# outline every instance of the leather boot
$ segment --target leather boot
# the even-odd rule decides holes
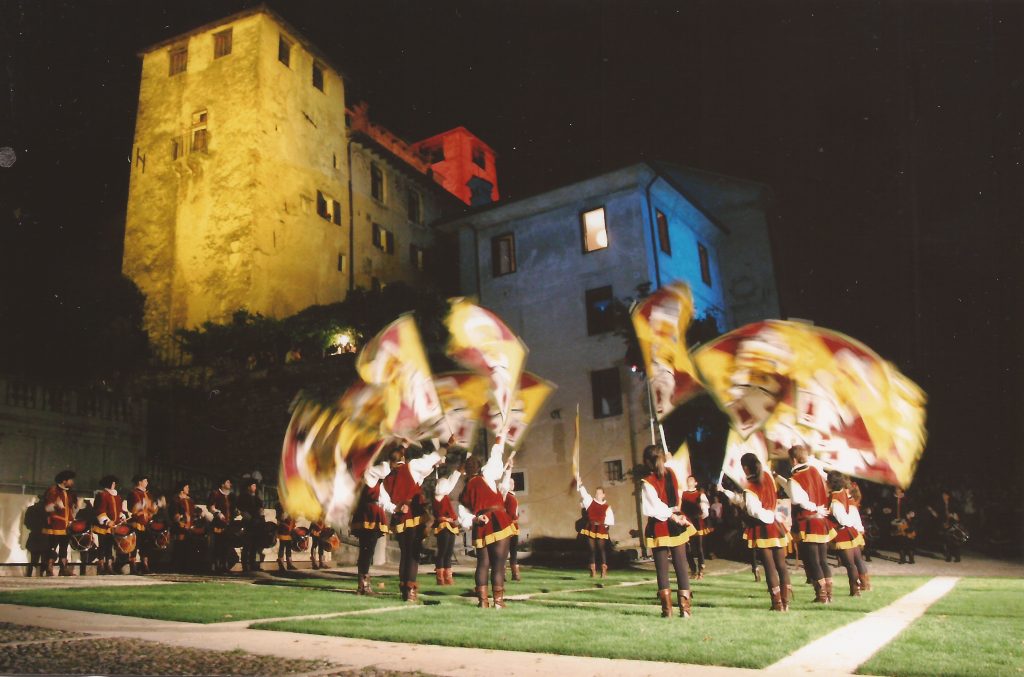
[[[418,603],[418,582],[408,582],[407,585],[407,596],[406,601],[410,603]]]
[[[590,564],[589,567],[590,577],[593,578],[596,576],[596,565],[594,564]]]
[[[858,581],[854,581],[850,583],[850,597],[857,597],[861,596],[860,586]]]
[[[361,592],[357,591],[358,594],[372,596],[378,594],[373,589],[371,576],[368,574],[364,574],[360,576],[359,586],[360,585]]]
[[[607,564],[602,564],[601,567],[601,571],[600,576],[603,580],[605,578],[608,570],[608,568]]]
[[[696,575],[695,580],[702,580],[704,577],[704,568],[702,565],[698,570]]]
[[[312,555],[310,559],[311,563],[311,568],[315,570],[319,569],[320,568],[316,557]]]
[[[829,578],[824,579],[824,583],[826,599],[826,603],[831,603],[833,600],[833,579]]]
[[[149,557],[144,557],[140,559],[141,565],[141,574],[147,574],[151,573],[149,563]]]
[[[754,577],[755,582],[759,582],[761,581],[761,577],[759,569],[753,569]]]
[[[692,616],[691,603],[692,592],[689,590],[678,590],[677,595],[681,618],[689,618]]]
[[[137,564],[135,560],[129,560],[128,565],[129,563],[129,575],[136,575],[138,571]]]
[[[493,605],[495,609],[502,609],[507,608],[504,599],[504,588],[493,588]]]
[[[791,601],[793,600],[794,594],[792,585],[787,584],[783,590],[783,611],[789,611]]]
[[[871,591],[870,574],[860,574],[860,586],[861,590],[866,592]]]
[[[365,575],[359,575],[356,593],[358,595],[367,595],[367,584]]]
[[[286,560],[286,568],[289,570],[295,570],[298,568],[293,564],[291,556],[290,558],[290,555]]]
[[[50,577],[54,575],[53,568],[54,563],[53,560],[47,560],[44,567],[42,571],[42,575],[45,576]]]
[[[486,585],[476,587],[478,601],[477,608],[489,608],[490,604],[489,601],[488,586]]]
[[[825,579],[821,579],[814,582],[815,596],[813,603],[823,604],[828,603],[828,600],[825,585]]]
[[[402,601],[408,601],[409,591],[406,581],[401,581],[399,585],[400,592],[400,596]]]
[[[60,560],[59,567],[59,576],[73,576],[71,569],[68,565],[67,560]]]
[[[323,554],[322,553],[319,557],[319,563],[320,569],[324,569],[329,568],[329,565],[325,562]]]
[[[521,581],[520,566],[521,565],[515,564],[512,567],[512,580],[516,582]]]
[[[671,618],[673,614],[671,595],[671,589],[662,589],[658,591],[658,596],[661,603],[661,618]]]
[[[435,578],[437,586],[441,586],[445,585],[445,568],[435,568]]]
[[[445,569],[445,585],[454,585],[454,579],[453,570],[450,566]]]
[[[286,570],[284,562],[285,561],[281,558],[277,558],[276,562],[277,562],[278,567],[279,571],[283,571],[282,572]]]
[[[782,592],[780,587],[775,587],[770,590],[771,602],[771,606],[770,610],[781,612],[785,610],[785,609],[782,597]]]

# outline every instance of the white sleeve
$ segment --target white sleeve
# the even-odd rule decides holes
[[[660,521],[667,521],[673,514],[672,509],[659,498],[653,486],[646,482],[642,482],[642,493],[641,510],[643,516],[651,517]]]
[[[438,479],[435,488],[434,495],[436,500],[439,500],[448,495],[453,491],[461,476],[460,471],[455,471],[448,477]]]
[[[708,518],[710,509],[710,504],[705,493],[701,493],[700,504],[701,516],[704,520]]]
[[[845,527],[855,526],[852,518],[842,503],[836,500],[833,500],[830,507],[832,514],[839,523],[841,525]]]
[[[468,529],[472,527],[474,517],[473,513],[469,512],[461,503],[458,506],[458,519],[460,526],[464,529]]]
[[[364,482],[368,487],[373,488],[386,477],[390,472],[390,465],[387,461],[375,465],[369,466],[364,473]]]
[[[726,496],[730,503],[735,505],[740,503],[736,493],[732,490],[728,489],[723,486],[720,490]]]
[[[790,478],[788,486],[788,492],[793,504],[808,511],[813,512],[817,510],[817,506],[810,499],[806,492],[796,479]]]
[[[412,476],[417,485],[421,485],[424,480],[443,459],[436,451],[408,462],[409,469]]]
[[[503,458],[504,442],[500,442],[493,445],[486,463],[481,469],[481,473],[484,479],[495,485],[499,482],[504,472]]]
[[[593,499],[589,493],[585,488],[583,484],[578,484],[578,490],[580,494],[583,508],[589,508],[593,500]]]
[[[512,473],[511,468],[507,470],[504,470],[498,489],[499,493],[504,497],[511,491],[513,490],[514,484],[512,478]]]
[[[613,510],[611,506],[609,506],[606,513],[605,520],[605,524],[610,527],[615,525],[615,521],[614,514]]]
[[[381,485],[377,502],[377,503],[386,513],[390,514],[394,513],[396,508],[395,504],[391,501],[390,496],[386,489]]]
[[[772,524],[777,520],[774,512],[764,508],[763,507],[758,497],[751,491],[745,491],[745,505],[746,511],[749,516],[759,520],[765,524]]]

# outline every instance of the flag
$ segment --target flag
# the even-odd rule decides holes
[[[497,315],[462,298],[452,299],[446,322],[449,333],[448,355],[460,365],[490,379],[492,405],[499,422],[496,427],[500,435],[504,434],[511,423],[509,418],[515,392],[521,376],[527,353],[525,345],[505,324]]]
[[[570,489],[575,488],[580,472],[580,415],[579,404],[577,403],[574,427],[574,439],[573,444],[572,467],[573,478],[570,485]]]
[[[519,448],[528,428],[536,415],[555,388],[554,384],[524,370],[520,379],[519,385],[515,393],[509,415],[509,424],[507,428],[506,445],[515,450]],[[496,411],[492,408],[490,412],[489,422],[493,425],[499,421]]]
[[[677,281],[663,287],[645,299],[632,311],[631,318],[642,354],[657,417],[661,420],[675,408],[703,390],[686,346],[686,331],[692,319],[694,309],[691,291],[685,283]]]
[[[383,387],[385,394],[385,412],[384,429],[388,434],[413,441],[423,438],[434,432],[443,419],[443,411],[432,379],[427,357],[411,314],[405,314],[387,326],[365,345],[356,360],[356,370],[366,383]]]
[[[447,428],[455,435],[457,445],[467,448],[472,447],[487,406],[489,386],[489,381],[486,377],[470,372],[447,372],[434,376],[434,382],[447,422]],[[439,436],[444,437],[443,431],[439,431]]]
[[[674,471],[681,485],[680,492],[685,486],[686,480],[692,473],[688,443],[684,440],[675,453],[666,459],[665,465]]]
[[[741,487],[746,487],[746,477],[740,462],[742,456],[747,453],[752,453],[759,459],[766,470],[769,468],[766,446],[761,434],[753,434],[744,440],[736,430],[730,429],[728,436],[725,455],[721,474],[729,477]]]

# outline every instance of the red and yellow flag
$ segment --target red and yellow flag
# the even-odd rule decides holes
[[[523,371],[519,385],[514,396],[509,415],[510,422],[507,429],[506,444],[514,450],[519,448],[531,423],[548,398],[554,392],[556,385],[528,372]],[[497,419],[493,414],[490,419],[493,423]]]

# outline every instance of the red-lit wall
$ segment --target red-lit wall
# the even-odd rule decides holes
[[[471,204],[471,190],[468,183],[475,175],[491,183],[491,201],[496,202],[499,198],[496,165],[496,156],[494,151],[464,127],[458,127],[412,145],[426,158],[428,149],[444,146],[444,160],[431,164],[435,180],[447,190],[467,204]],[[484,166],[480,167],[473,159],[474,148],[483,153]]]

